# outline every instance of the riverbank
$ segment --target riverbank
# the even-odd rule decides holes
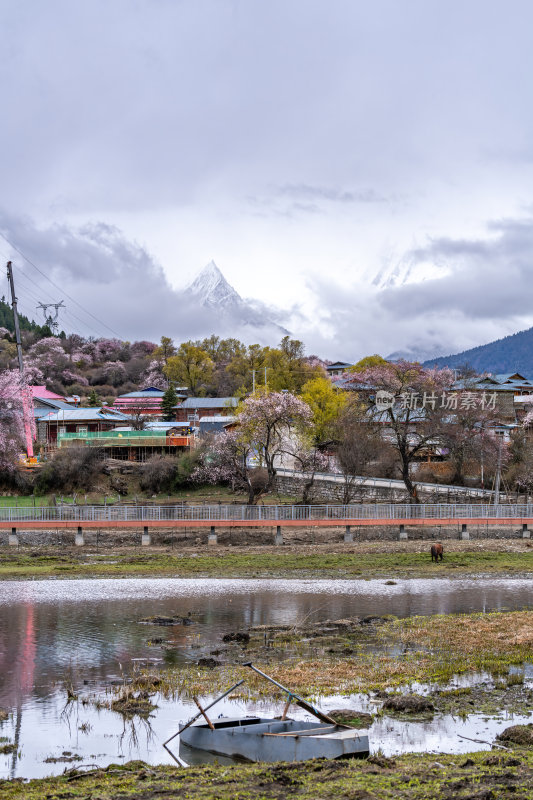
[[[305,800],[336,797],[340,800],[425,800],[435,797],[476,800],[497,800],[502,797],[527,798],[532,796],[533,776],[533,750],[511,746],[512,750],[475,753],[462,756],[411,754],[392,759],[376,756],[368,760],[332,761],[321,760],[304,763],[267,764],[230,766],[203,765],[185,769],[149,766],[141,762],[111,765],[106,769],[90,769],[87,775],[77,768],[62,776],[32,781],[0,781],[0,792],[4,800],[44,800],[48,798],[97,798],[101,800],[114,800],[120,796],[132,800],[157,800],[170,797],[181,797],[202,800],[277,800],[289,796]]]
[[[116,546],[108,545],[102,548],[62,546],[21,546],[13,549],[3,548],[0,557],[0,580],[14,579],[108,577],[284,577],[303,578],[312,577],[335,578],[402,578],[461,577],[476,575],[524,577],[533,573],[533,548],[530,540],[512,539],[485,539],[465,541],[449,541],[445,543],[443,562],[433,563],[430,557],[431,542],[417,540],[400,542],[396,541],[274,546],[269,545],[247,546],[146,547]]]

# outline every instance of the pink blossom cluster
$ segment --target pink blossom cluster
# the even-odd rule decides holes
[[[140,375],[140,383],[144,386],[151,386],[158,389],[165,390],[168,388],[168,382],[163,373],[164,361],[154,360],[150,364],[150,366]]]
[[[529,410],[522,420],[522,426],[526,428],[533,424],[533,409]]]
[[[123,342],[117,339],[107,339],[103,338],[96,341],[95,346],[94,357],[97,362],[114,361],[118,360],[120,354],[123,350],[124,346]]]
[[[229,431],[215,434],[208,445],[203,451],[200,462],[195,468],[191,476],[193,481],[201,483],[215,484],[225,482],[229,482],[239,477],[245,483],[247,468],[247,462],[250,452],[250,448],[242,439],[241,434],[237,431]]]
[[[396,396],[408,390],[419,392],[428,391],[441,392],[450,388],[454,381],[454,374],[450,369],[426,368],[420,364],[402,361],[373,366],[357,373],[345,373],[343,377],[359,382],[365,383],[372,387],[387,391]]]
[[[242,407],[238,415],[241,426],[251,429],[260,437],[265,438],[269,430],[277,433],[288,426],[300,424],[309,424],[312,419],[312,412],[309,406],[302,400],[289,392],[269,392],[250,396],[244,400]]]
[[[33,407],[31,394],[26,381],[17,370],[7,370],[0,373],[0,468],[9,471],[13,470],[21,454],[25,448],[26,434],[35,439],[35,423],[33,415]],[[25,430],[24,417],[24,407],[26,411],[26,419],[27,431]]]
[[[84,376],[69,369],[66,369],[61,372],[61,378],[62,382],[66,385],[71,385],[76,383],[82,386],[89,386],[89,381]]]

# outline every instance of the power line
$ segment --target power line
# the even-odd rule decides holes
[[[89,311],[60,287],[50,278],[30,259],[0,231],[0,236],[34,268],[38,272],[56,288],[61,292],[72,302],[76,305],[83,311],[94,319],[121,340],[124,338],[113,329]]]
[[[19,272],[17,275],[17,281],[21,284],[21,278],[25,294],[32,298],[37,307],[41,301],[42,295],[47,295],[46,299],[53,300],[53,297],[37,283],[33,283],[31,289],[27,282],[31,279],[23,273]],[[93,333],[94,329],[68,309],[65,309],[65,316],[70,317],[90,332],[88,333]],[[33,320],[36,308],[32,308],[31,312],[28,318]],[[33,292],[33,286],[36,286],[41,295],[40,297]],[[25,305],[25,300],[20,301],[26,306]],[[25,310],[27,313],[27,309],[25,306]]]
[[[35,307],[31,307],[31,311],[25,305],[27,298],[19,299],[19,304],[21,303],[24,307],[24,311],[29,320],[35,320],[35,312],[37,307],[42,300],[43,296],[50,301],[54,301],[55,297],[34,280],[19,270],[17,274],[17,282],[23,286],[26,295],[32,298],[36,305]],[[67,308],[63,314],[71,319],[70,323],[74,329],[79,324],[91,334],[98,333],[95,329],[85,321],[81,319]],[[40,296],[37,296],[33,291],[34,286],[38,289]],[[2,250],[0,254],[4,255],[5,259],[10,259]],[[75,319],[75,323],[71,322]],[[28,284],[31,280],[31,285]]]
[[[46,325],[50,328],[54,335],[57,335],[58,329],[59,309],[65,310],[65,306],[63,300],[59,302],[53,303],[44,303],[40,301],[37,307],[42,310]],[[54,312],[47,310],[49,309],[54,309]]]
[[[31,321],[35,322],[35,312],[43,296],[50,300],[54,299],[51,294],[41,287],[41,285],[34,281],[30,284],[31,279],[24,273],[19,270],[17,273],[17,284],[23,288],[23,297],[18,298],[19,307],[22,313]],[[95,333],[95,329],[67,308],[65,308],[64,315],[71,326],[75,329],[80,325],[91,335]],[[9,294],[9,285],[6,281],[7,297]],[[39,292],[39,296],[32,290],[35,286]],[[31,306],[30,299],[35,303],[35,306]],[[5,255],[1,249],[0,255]],[[25,305],[28,301],[28,306]]]

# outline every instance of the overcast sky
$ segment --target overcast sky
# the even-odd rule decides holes
[[[198,336],[204,323],[184,308],[180,290],[212,258],[241,295],[284,310],[286,327],[309,343],[308,349],[334,359],[409,348],[453,352],[532,325],[533,189],[533,4],[528,0],[211,0],[18,0],[0,0],[3,45],[0,53],[2,97],[0,230],[58,285],[54,288],[2,240],[0,257],[12,257],[20,274],[21,309],[32,315],[36,300],[66,300],[65,326],[98,336],[112,331],[129,338]],[[108,327],[76,307],[75,299]]]

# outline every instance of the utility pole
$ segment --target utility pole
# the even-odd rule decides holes
[[[12,261],[7,261],[7,275],[11,291],[12,305],[14,320],[16,342],[19,368],[21,374],[23,374],[24,368],[23,364],[21,340],[17,304],[17,299],[15,294],[13,274],[12,265]]]
[[[24,368],[22,352],[22,348],[16,296],[15,292],[13,275],[12,262],[8,260],[7,265],[7,274],[11,292],[12,305],[14,320],[16,343],[19,368],[23,383],[24,388]],[[22,398],[23,420],[26,440],[27,454],[29,458],[33,458],[33,448],[30,419],[30,415],[32,412],[31,405],[23,387]]]
[[[501,469],[502,451],[502,442],[503,436],[501,435],[500,437],[498,454],[497,469],[495,481],[494,506],[496,506],[499,504],[500,496]]]

